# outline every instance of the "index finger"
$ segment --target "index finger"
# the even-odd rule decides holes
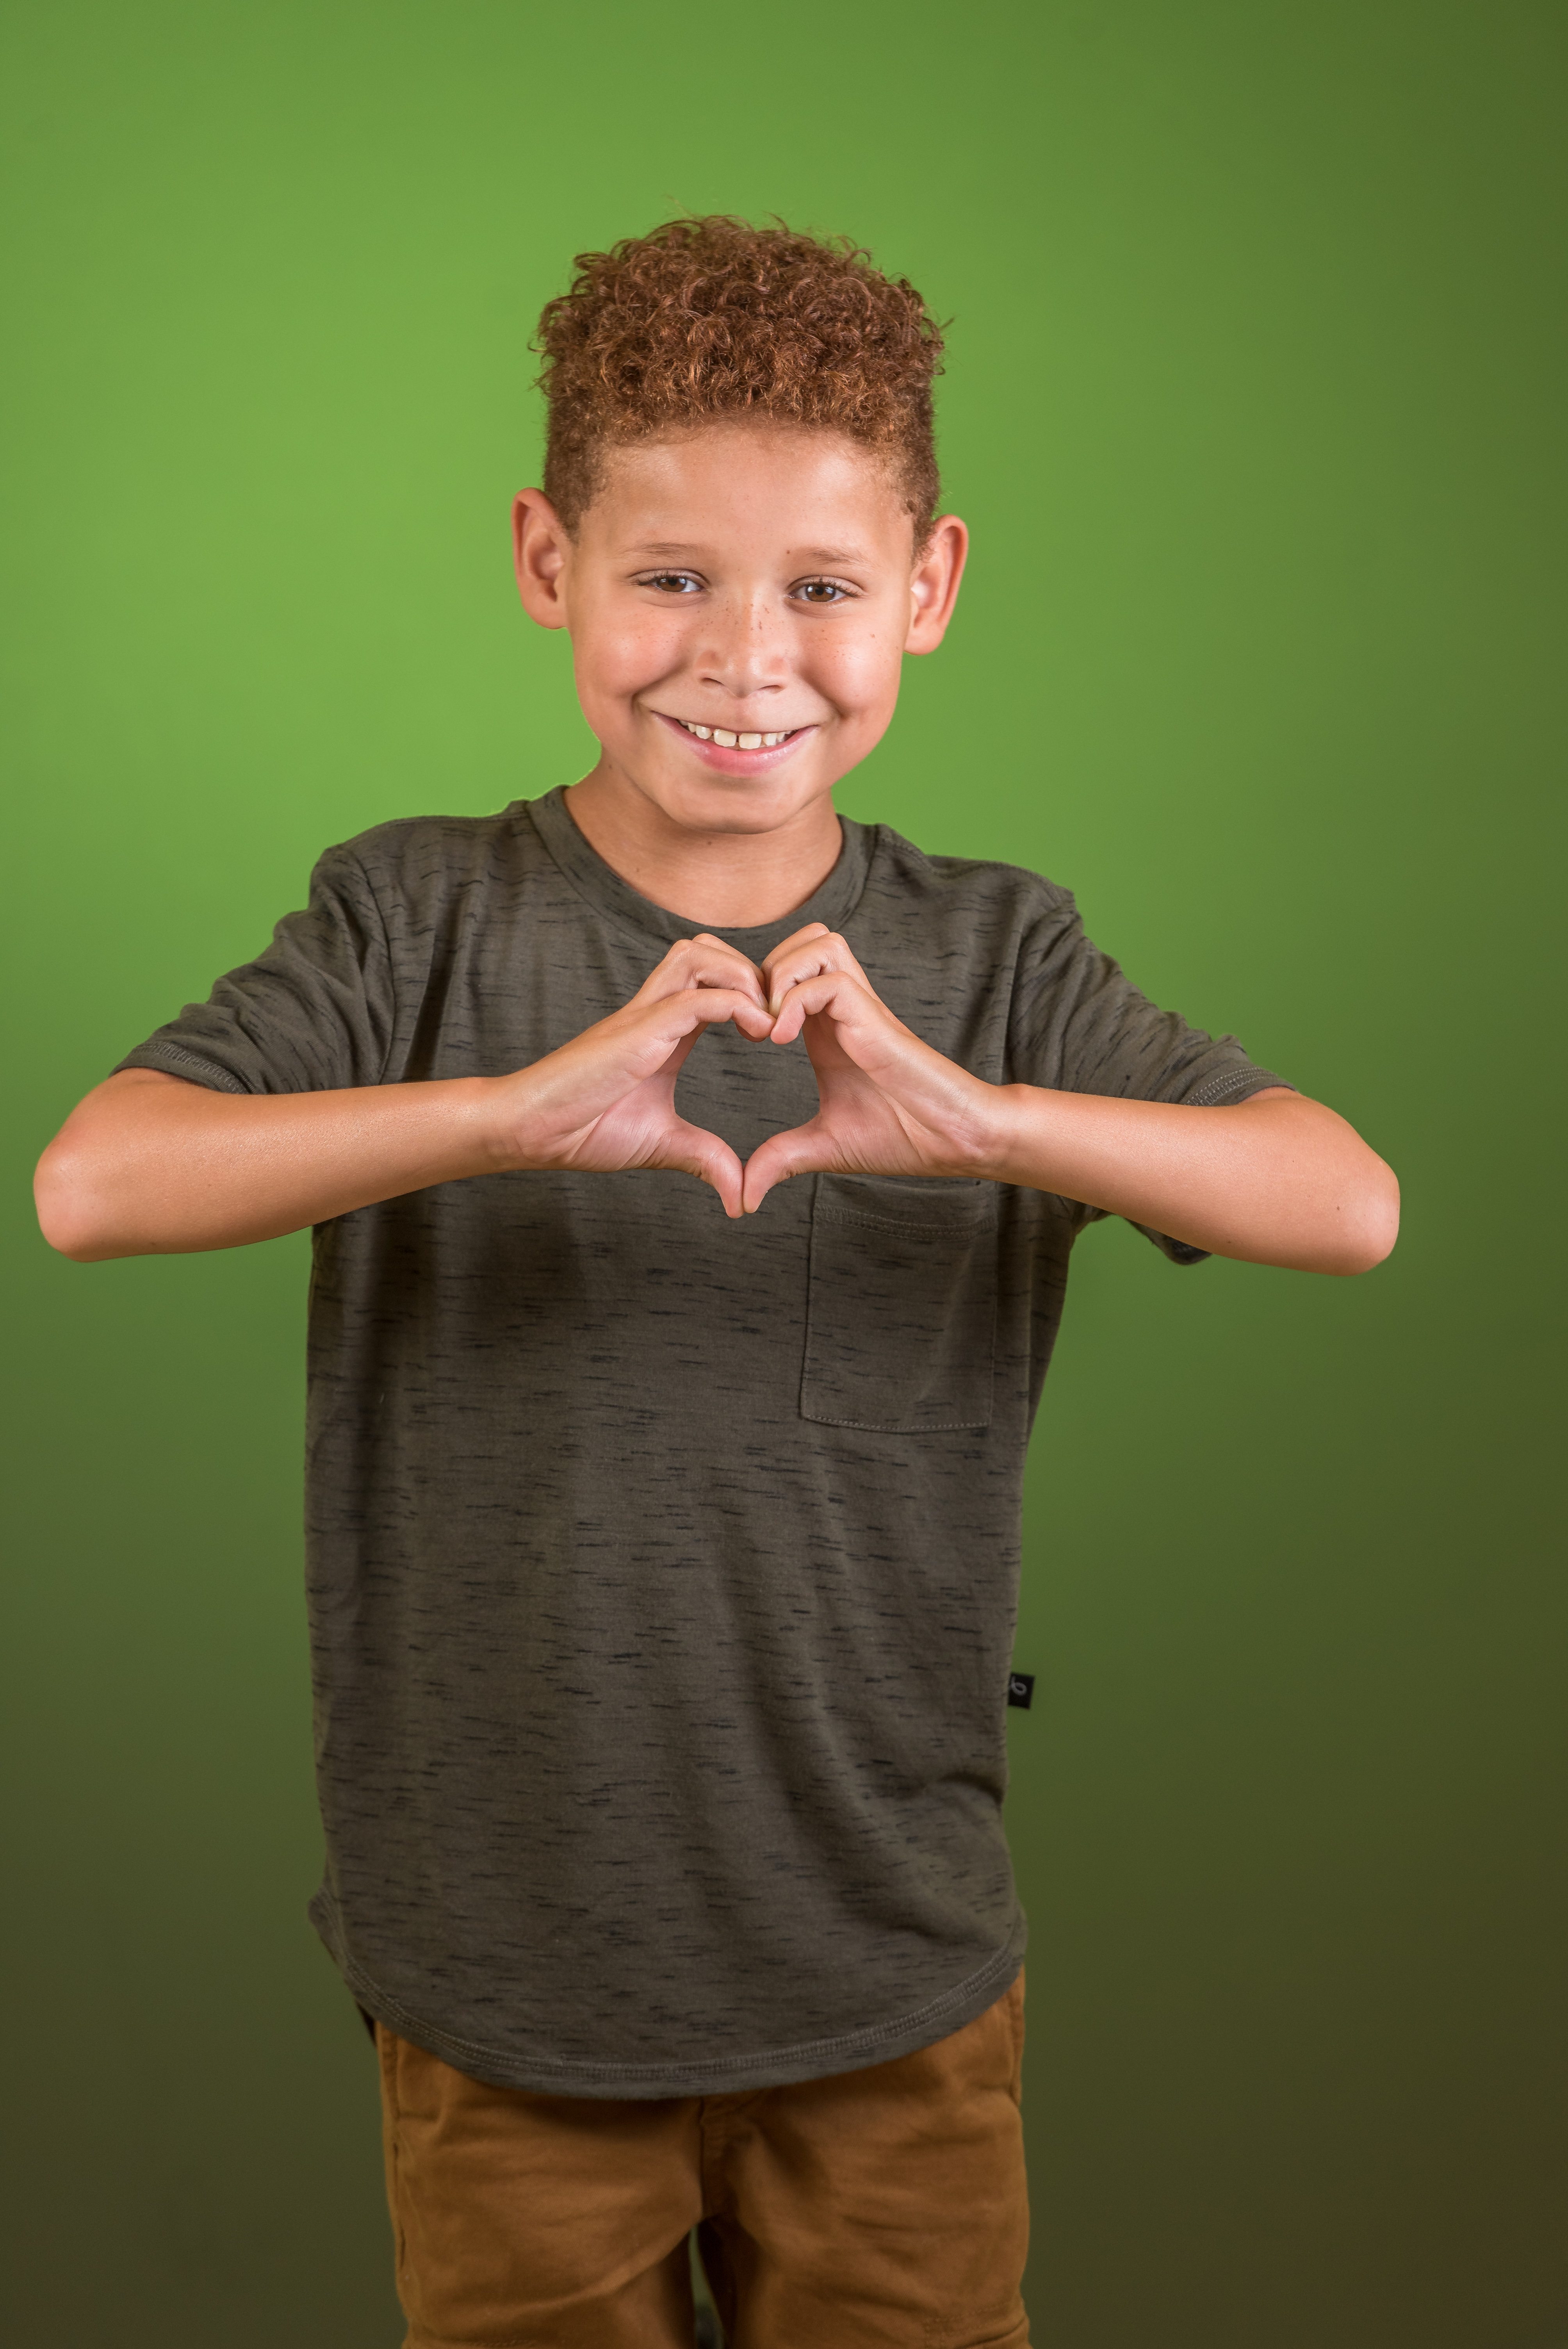
[[[676,942],[631,1000],[637,1003],[656,1001],[695,987],[713,987],[741,993],[761,1006],[765,1001],[762,975],[749,957],[712,933],[701,933]]]
[[[850,978],[870,992],[873,992],[855,956],[841,936],[819,924],[808,926],[773,950],[763,964],[763,975],[767,984],[769,1007],[777,1014],[791,987],[808,978],[832,972]]]
[[[820,922],[814,922],[803,926],[774,947],[764,960],[761,972],[766,976],[779,958],[796,947],[809,941],[826,937],[831,935],[827,925]]]

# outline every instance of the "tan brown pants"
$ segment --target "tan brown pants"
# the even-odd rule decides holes
[[[972,2023],[925,2049],[871,2068],[753,2093],[649,2101],[562,2096],[485,2086],[378,2024],[388,2186],[408,2349],[691,2349],[694,2323],[686,2238],[695,2224],[730,2349],[1020,2349],[1029,2338],[1019,2287],[1028,2230],[1019,2111],[1024,2010],[1022,1980]]]

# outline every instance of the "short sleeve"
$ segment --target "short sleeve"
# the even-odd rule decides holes
[[[1235,1036],[1213,1037],[1155,1005],[1129,980],[1118,964],[1088,937],[1069,892],[1053,890],[1053,911],[1035,926],[1020,958],[1010,1021],[1009,1054],[1013,1081],[1076,1092],[1193,1106],[1230,1106],[1289,1081],[1253,1062]],[[1202,1261],[1206,1252],[1140,1226],[1149,1238],[1178,1264]],[[1099,1220],[1107,1211],[1069,1203],[1080,1222]]]
[[[275,1093],[370,1085],[379,1081],[387,1060],[395,1006],[390,959],[383,921],[368,879],[352,850],[337,848],[326,852],[313,873],[308,905],[279,921],[271,944],[259,957],[220,978],[206,1004],[190,1006],[123,1059],[116,1071],[146,1067],[230,1093]]]

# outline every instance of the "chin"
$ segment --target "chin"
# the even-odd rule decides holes
[[[757,833],[779,828],[831,789],[831,784],[814,786],[802,777],[730,778],[716,776],[640,786],[669,821],[691,829],[721,833]]]

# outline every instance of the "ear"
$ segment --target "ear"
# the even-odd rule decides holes
[[[515,566],[521,601],[530,616],[543,627],[559,629],[567,626],[562,579],[572,553],[572,542],[552,504],[540,489],[528,489],[518,494],[511,512]]]
[[[943,640],[955,604],[967,554],[969,535],[965,523],[954,516],[943,516],[936,521],[930,538],[915,564],[911,581],[912,619],[904,648],[913,655],[934,651]]]

